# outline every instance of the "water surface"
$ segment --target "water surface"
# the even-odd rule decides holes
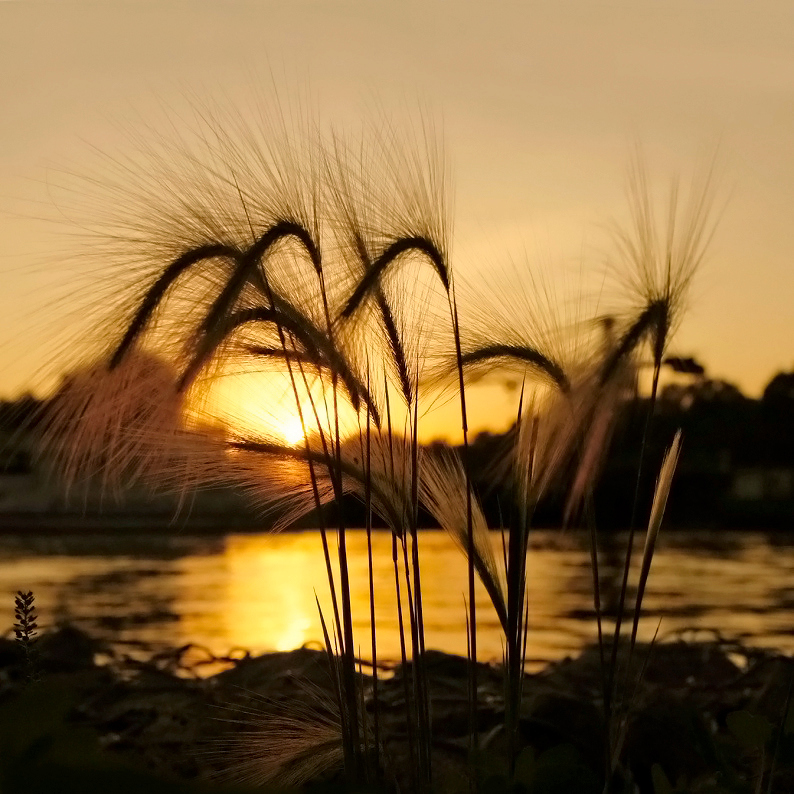
[[[220,656],[237,647],[255,652],[290,649],[322,639],[315,594],[330,621],[330,595],[318,532],[277,534],[231,534],[221,537],[114,534],[0,538],[0,632],[13,623],[13,593],[19,589],[35,591],[42,628],[67,618],[126,652],[143,652],[195,642]],[[684,630],[713,631],[744,643],[794,652],[794,536],[733,532],[725,534],[670,534],[660,539],[646,596],[640,639],[651,639],[658,626],[661,637]],[[573,654],[596,638],[589,550],[584,536],[535,530],[528,559],[530,618],[528,656],[540,663]],[[421,575],[427,646],[459,654],[466,654],[464,597],[467,587],[466,560],[444,532],[427,530],[420,535]],[[375,606],[379,656],[396,660],[400,654],[391,535],[382,532],[374,534]],[[348,532],[353,611],[362,655],[369,657],[369,604],[365,532]],[[486,659],[500,659],[503,650],[498,622],[484,589],[477,590],[479,656]],[[606,602],[614,601],[625,537],[614,537],[601,556]],[[501,555],[500,536],[492,533],[497,553]],[[404,597],[406,585],[402,571],[400,585]]]

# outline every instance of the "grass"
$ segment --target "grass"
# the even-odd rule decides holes
[[[124,198],[140,213],[127,220],[128,235],[116,233],[111,241],[119,269],[127,245],[140,277],[104,331],[114,342],[100,358],[70,376],[47,407],[41,443],[71,488],[98,479],[110,490],[137,480],[152,487],[190,489],[232,482],[243,484],[263,510],[279,510],[283,525],[313,510],[318,519],[333,611],[321,617],[334,683],[336,724],[310,730],[311,721],[292,717],[270,727],[261,747],[289,744],[290,769],[268,750],[272,778],[294,783],[298,756],[311,768],[340,757],[350,785],[392,785],[378,705],[378,678],[365,693],[358,656],[367,647],[375,670],[378,654],[374,604],[369,638],[354,636],[344,515],[326,526],[324,506],[355,494],[365,506],[368,539],[374,514],[391,530],[402,660],[414,659],[405,680],[404,719],[412,792],[434,791],[433,705],[426,666],[419,512],[424,509],[452,534],[464,554],[468,572],[467,607],[470,791],[482,790],[477,625],[475,580],[484,584],[504,632],[504,781],[518,780],[527,758],[520,728],[529,609],[526,598],[527,556],[535,504],[550,491],[567,492],[566,516],[572,523],[584,514],[590,527],[595,609],[599,622],[604,722],[604,792],[617,790],[634,667],[618,670],[623,620],[631,622],[630,647],[635,645],[643,592],[681,444],[677,436],[662,467],[648,527],[634,606],[628,604],[635,519],[626,553],[618,617],[612,641],[601,632],[597,531],[591,496],[620,405],[636,393],[638,365],[649,354],[653,365],[650,419],[660,372],[687,290],[711,235],[707,178],[681,213],[677,190],[672,190],[665,223],[658,220],[643,169],[635,162],[630,183],[632,226],[615,231],[618,271],[632,308],[586,327],[603,329],[603,339],[586,332],[569,360],[532,331],[501,335],[498,330],[525,322],[536,330],[545,318],[502,317],[469,332],[452,265],[446,172],[433,137],[426,129],[418,141],[403,141],[390,129],[357,146],[313,133],[297,144],[289,131],[256,149],[250,139],[226,140],[217,131],[202,137],[203,150],[158,155],[156,174],[172,171],[174,189]],[[517,366],[524,380],[509,471],[516,498],[505,519],[502,560],[493,554],[487,527],[471,484],[466,393],[469,374]],[[303,441],[293,448],[275,434],[228,427],[224,437],[198,438],[184,426],[188,409],[220,372],[278,370],[286,378],[303,430]],[[463,451],[435,454],[419,444],[419,426],[440,377],[459,399]],[[357,418],[352,428],[342,422],[343,405]],[[374,597],[370,543],[370,594]]]

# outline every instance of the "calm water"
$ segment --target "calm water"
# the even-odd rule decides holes
[[[230,535],[221,538],[136,536],[0,537],[0,633],[13,623],[13,593],[19,589],[35,591],[41,627],[68,618],[129,652],[197,643],[220,655],[236,647],[255,651],[290,649],[322,638],[314,591],[330,616],[330,600],[318,533]],[[660,636],[684,629],[717,630],[724,636],[794,653],[794,535],[731,534],[671,534],[662,539],[653,563],[640,635],[649,640],[662,618]],[[553,660],[575,652],[595,639],[589,555],[584,537],[536,531],[529,556],[530,640],[527,655],[536,660]],[[419,536],[427,646],[465,655],[466,649],[464,600],[467,573],[464,558],[444,532],[428,531]],[[380,532],[374,536],[378,646],[383,659],[400,657],[390,535]],[[365,534],[350,531],[348,541],[357,636],[364,656],[370,641]],[[483,589],[478,596],[479,645],[481,658],[501,657],[499,624]],[[620,550],[602,555],[606,579],[617,581]],[[493,540],[501,548],[498,533]]]

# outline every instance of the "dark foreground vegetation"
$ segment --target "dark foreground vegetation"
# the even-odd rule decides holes
[[[30,655],[21,641],[0,640],[0,791],[10,793],[168,792],[175,794],[254,791],[391,792],[410,790],[416,771],[405,723],[410,663],[382,665],[376,708],[370,674],[359,674],[360,696],[369,719],[365,758],[374,782],[364,789],[345,785],[343,751],[328,656],[323,650],[305,648],[253,657],[238,652],[233,659],[217,660],[200,647],[187,646],[137,661],[117,655],[74,627],[63,626],[42,636]],[[792,660],[725,642],[689,643],[672,638],[652,646],[636,646],[630,679],[643,676],[620,706],[623,757],[612,782],[612,791],[657,794],[734,794],[794,791],[794,711],[791,707]],[[471,759],[467,686],[469,660],[428,650],[424,661],[431,703],[432,792],[468,792],[473,769],[483,792],[524,794],[599,794],[604,788],[604,714],[598,649],[592,646],[575,659],[566,659],[524,678],[518,729],[520,747],[514,773],[508,776],[505,737],[504,672],[494,666],[479,665],[477,711],[478,754]],[[207,664],[226,669],[206,677]],[[625,670],[626,647],[618,657]]]

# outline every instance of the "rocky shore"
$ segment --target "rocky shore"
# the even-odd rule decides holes
[[[30,659],[13,639],[0,640],[0,792],[160,792],[326,790],[349,791],[342,784],[342,753],[328,656],[322,649],[302,648],[290,652],[219,659],[196,646],[186,646],[139,661],[112,652],[75,627],[65,626],[41,636]],[[794,791],[794,707],[789,709],[794,666],[789,658],[713,640],[703,643],[676,641],[636,647],[630,674],[617,676],[622,697],[613,738],[622,748],[613,790],[654,794],[719,792]],[[562,660],[526,678],[520,716],[522,751],[515,776],[509,782],[505,775],[503,678],[498,667],[479,666],[478,755],[473,764],[487,792],[602,792],[605,730],[599,650],[591,647],[577,658]],[[431,650],[425,658],[432,704],[433,792],[467,792],[469,763],[468,660]],[[378,730],[378,751],[371,741],[367,757],[378,769],[381,782],[369,791],[411,791],[412,756],[405,716],[411,663],[379,669],[376,702],[371,669],[360,675],[370,737]],[[620,652],[622,671],[628,654]]]

